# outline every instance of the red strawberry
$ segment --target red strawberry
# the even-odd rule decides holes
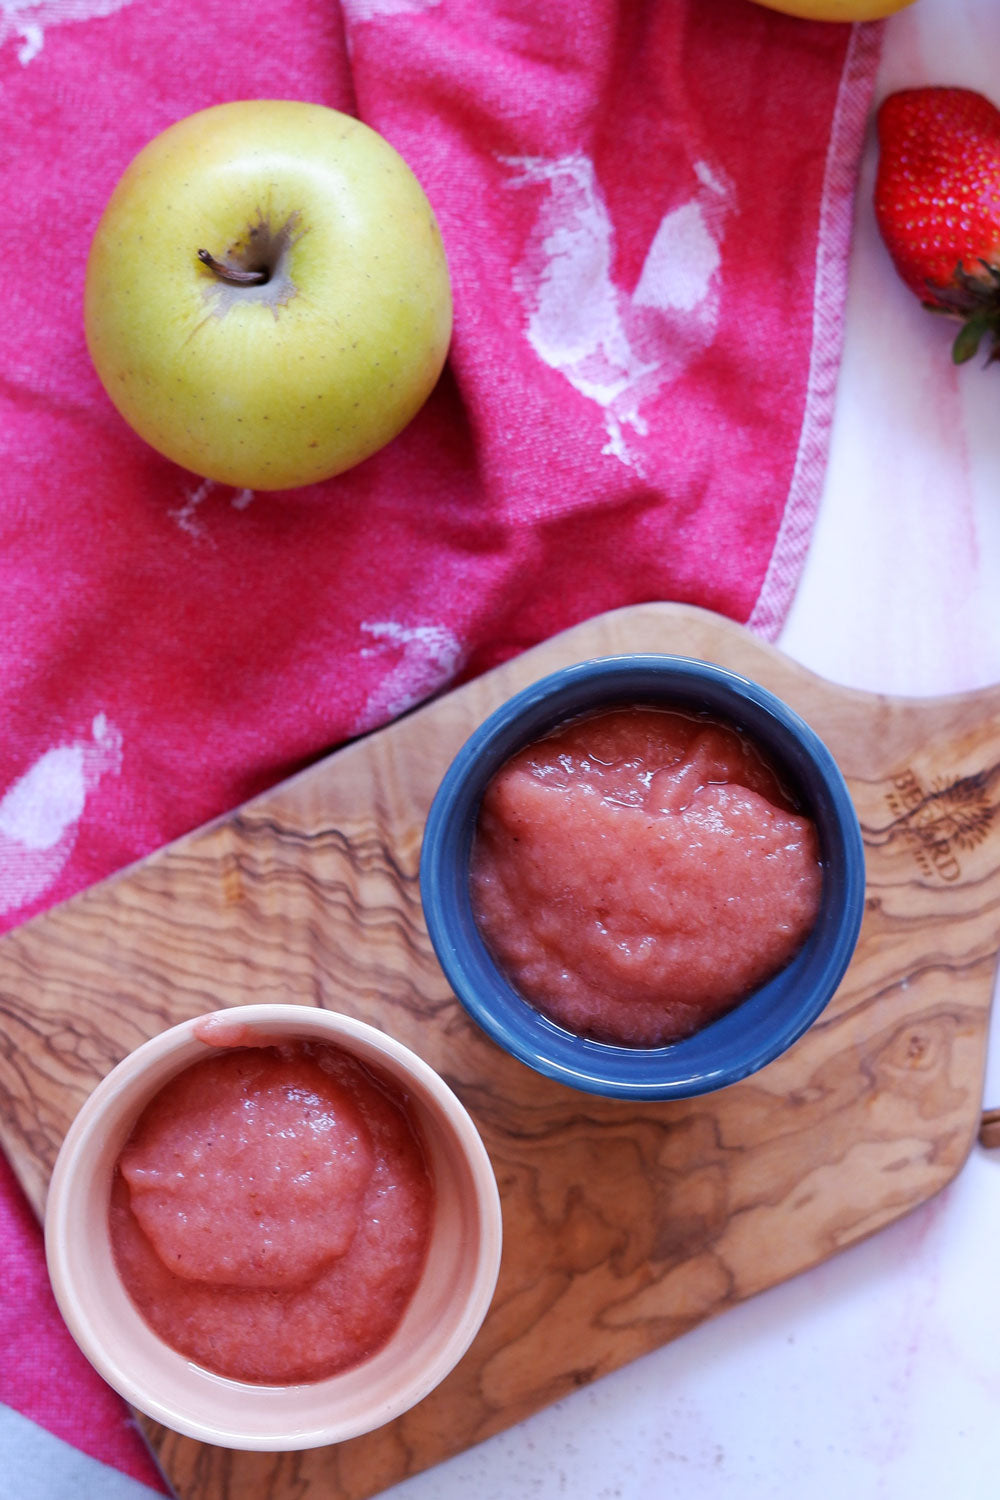
[[[990,360],[1000,359],[1000,111],[988,100],[974,91],[960,88],[930,87],[900,91],[885,98],[878,115],[880,155],[875,192],[876,221],[899,275],[929,308],[958,318],[964,323],[952,349],[957,364],[972,357],[984,336],[990,337]]]

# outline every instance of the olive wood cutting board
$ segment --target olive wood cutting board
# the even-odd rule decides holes
[[[628,607],[581,625],[339,752],[248,804],[7,935],[0,943],[0,1118],[3,1145],[39,1214],[56,1152],[72,1117],[94,1085],[126,1052],[172,1023],[218,1007],[251,1001],[293,1001],[343,1010],[383,1028],[419,1052],[449,1081],[476,1119],[495,1166],[503,1201],[505,1244],[497,1296],[478,1338],[453,1374],[415,1409],[376,1433],[329,1448],[291,1454],[228,1452],[144,1424],[167,1477],[184,1500],[361,1500],[493,1434],[744,1299],[818,1263],[912,1209],[947,1184],[961,1168],[979,1127],[988,1024],[1000,930],[1000,686],[945,698],[907,699],[847,690],[824,681],[721,617],[683,605]],[[637,1104],[600,1099],[545,1080],[504,1054],[469,1021],[444,981],[426,935],[417,882],[423,820],[446,765],[473,728],[509,694],[565,663],[637,650],[681,654],[718,662],[759,680],[798,710],[827,742],[843,770],[863,826],[867,863],[867,904],[858,950],[834,1000],[803,1040],[751,1080],[695,1100]]]

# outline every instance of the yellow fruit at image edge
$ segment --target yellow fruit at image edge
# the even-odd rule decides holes
[[[452,333],[451,286],[438,224],[423,190],[407,164],[381,136],[351,116],[302,101],[239,101],[208,108],[169,127],[144,148],[122,175],[95,233],[85,274],[84,321],[88,347],[98,375],[121,416],[157,451],[201,476],[245,489],[280,489],[307,485],[345,471],[385,445],[403,429],[427,399],[442,370]]]
[[[916,0],[754,0],[755,4],[795,17],[814,20],[850,23],[884,18],[905,8]]]

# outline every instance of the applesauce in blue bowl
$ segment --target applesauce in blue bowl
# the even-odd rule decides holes
[[[801,716],[764,687],[721,666],[676,656],[644,654],[588,660],[565,668],[515,694],[474,731],[448,768],[426,820],[420,867],[421,894],[430,938],[445,975],[468,1014],[504,1050],[546,1077],[585,1091],[620,1098],[651,1099],[694,1096],[737,1083],[785,1052],[811,1026],[832,998],[854,953],[864,904],[865,874],[861,831],[846,783],[829,749]]]

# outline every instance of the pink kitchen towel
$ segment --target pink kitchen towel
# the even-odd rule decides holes
[[[277,0],[266,6],[220,0],[4,0],[0,5],[0,165],[8,210],[0,221],[6,311],[0,331],[0,702],[0,932],[266,788],[350,737],[598,612],[650,599],[691,601],[776,636],[797,584],[821,488],[838,364],[853,197],[877,57],[880,29],[799,22],[739,0]],[[442,227],[455,290],[455,333],[447,369],[426,408],[393,444],[349,474],[311,489],[281,494],[235,492],[161,460],[123,425],[94,376],[84,345],[80,304],[88,241],[119,174],[144,143],[174,120],[223,99],[304,97],[358,114],[402,151],[428,192]],[[115,1469],[155,1484],[143,1454],[87,1404],[86,1376],[55,1334],[37,1347],[41,1368],[5,1353],[0,1402]],[[12,1185],[3,1180],[0,1228],[4,1350],[27,1315],[23,1287],[45,1275]],[[29,1316],[40,1327],[55,1315],[40,1292]],[[59,1399],[36,1399],[46,1369]]]

